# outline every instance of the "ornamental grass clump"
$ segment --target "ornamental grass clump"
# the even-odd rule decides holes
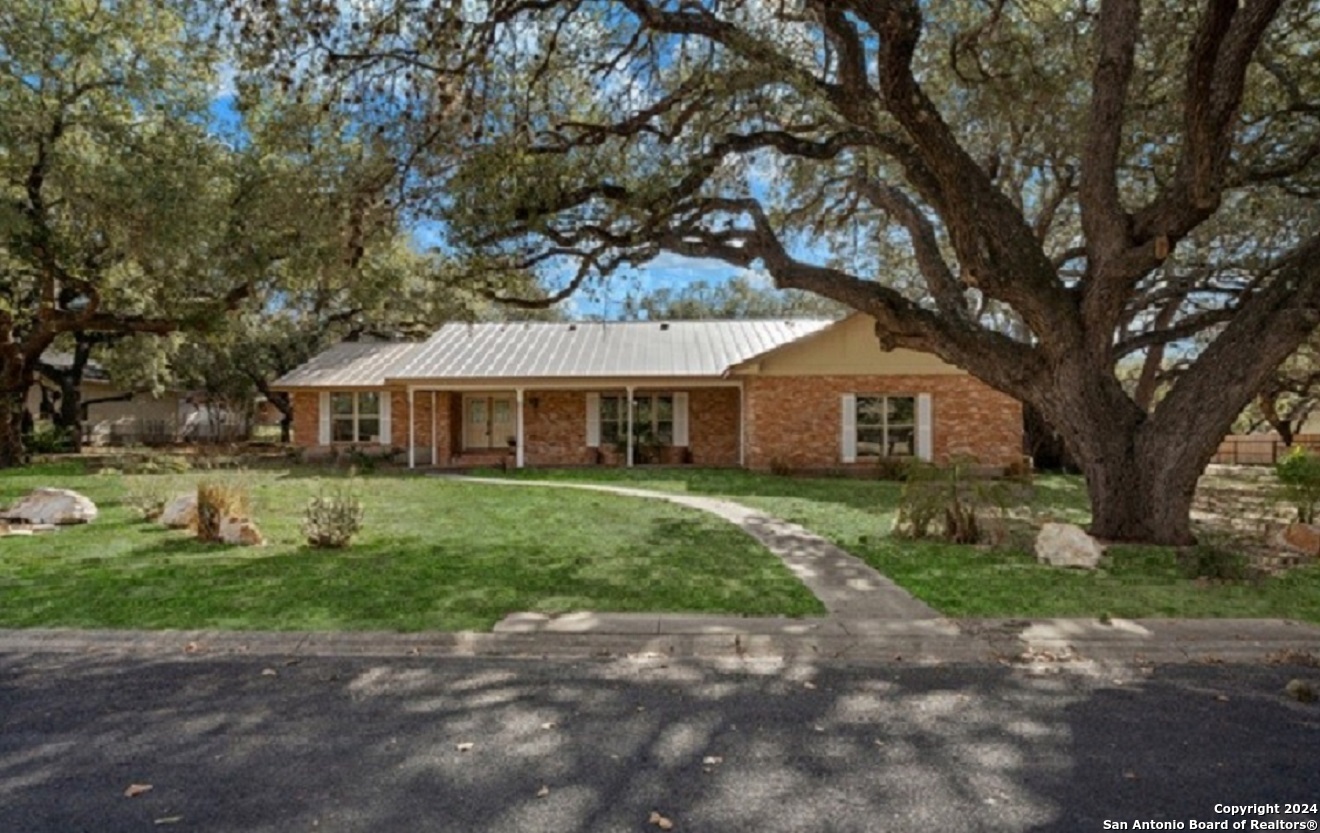
[[[244,484],[234,481],[200,481],[197,488],[197,538],[206,541],[221,541],[220,526],[225,519],[233,517],[246,519],[251,517],[251,500],[249,491]]]
[[[323,493],[312,498],[306,507],[303,528],[309,545],[316,548],[344,548],[350,544],[353,537],[361,530],[364,517],[364,508],[361,502],[350,489],[342,489],[332,493]]]

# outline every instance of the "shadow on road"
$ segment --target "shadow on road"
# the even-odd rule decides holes
[[[1314,800],[1320,709],[1282,698],[1282,686],[1302,669],[1177,668],[1113,679],[1005,668],[854,668],[744,664],[735,667],[621,659],[569,665],[527,661],[203,658],[171,660],[40,656],[0,659],[0,829],[25,832],[168,830],[213,831],[647,831],[652,811],[672,820],[676,831],[1082,831],[1103,829],[1103,820],[1219,819],[1214,804]],[[133,782],[153,787],[134,799],[122,793]]]

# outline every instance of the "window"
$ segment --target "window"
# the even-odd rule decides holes
[[[675,415],[674,398],[673,394],[639,394],[633,396],[633,439],[640,444],[673,445]],[[602,395],[600,399],[600,440],[602,444],[626,443],[627,425],[626,396]]]
[[[330,393],[330,425],[332,442],[344,442],[379,443],[381,432],[381,401],[379,392],[361,392],[357,393]]]
[[[916,439],[917,417],[916,398],[911,396],[887,396],[857,395],[856,400],[856,454],[858,458],[909,457],[916,455]]]

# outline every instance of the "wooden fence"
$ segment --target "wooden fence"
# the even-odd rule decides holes
[[[1257,435],[1230,435],[1222,441],[1211,463],[1216,464],[1245,465],[1272,465],[1287,454],[1292,449],[1284,444],[1276,434],[1259,434]],[[1320,435],[1308,434],[1294,437],[1293,447],[1301,447],[1313,453],[1320,453]]]

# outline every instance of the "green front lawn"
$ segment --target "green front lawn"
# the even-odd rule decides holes
[[[312,550],[303,544],[299,526],[307,499],[338,479],[316,469],[225,473],[248,483],[255,501],[255,520],[270,540],[268,547],[236,548],[200,543],[187,534],[138,520],[127,501],[134,491],[182,492],[207,475],[87,475],[79,465],[62,464],[0,473],[0,506],[39,486],[65,486],[90,496],[102,510],[96,522],[30,538],[9,537],[0,542],[0,627],[191,628],[315,630],[438,630],[487,629],[510,611],[700,612],[757,615],[820,615],[824,608],[774,557],[731,525],[702,513],[660,502],[581,492],[475,485],[396,473],[358,477],[355,487],[366,507],[365,529],[353,547],[340,551]]]
[[[724,496],[811,529],[856,555],[941,612],[953,617],[1171,617],[1290,618],[1320,622],[1320,566],[1314,565],[1261,581],[1212,583],[1191,579],[1179,569],[1176,552],[1168,548],[1114,547],[1099,571],[1087,572],[1057,569],[1038,564],[1022,547],[1001,549],[901,540],[889,536],[902,485],[876,480],[784,477],[733,470],[639,469],[526,470],[506,475],[519,478],[601,482],[667,491]],[[1037,516],[1084,524],[1089,520],[1088,502],[1081,478],[1047,475],[1036,477],[1029,509]]]

